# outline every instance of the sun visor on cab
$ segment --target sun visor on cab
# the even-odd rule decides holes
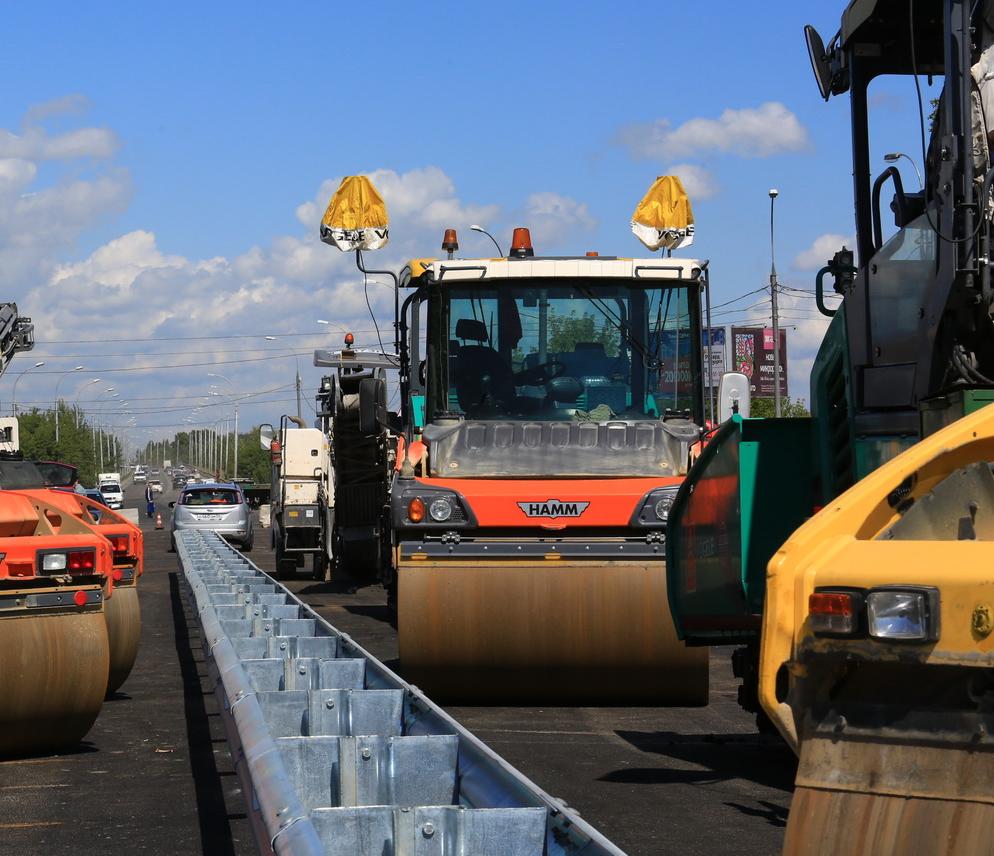
[[[387,212],[385,203],[370,179],[366,176],[349,176],[344,178],[329,203],[321,222],[320,231],[321,240],[345,252],[356,250],[375,250],[387,245],[389,233]]]
[[[632,233],[651,251],[666,249],[672,250],[690,246],[694,237],[694,218],[689,198],[678,176],[661,176],[656,180],[635,209],[631,223]]]

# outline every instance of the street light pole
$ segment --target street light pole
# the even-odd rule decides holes
[[[84,370],[84,365],[80,365],[62,374],[57,382],[55,390],[55,440],[56,448],[58,447],[60,440],[59,404],[58,391],[62,382],[69,374]]]
[[[75,399],[74,406],[77,430],[80,426],[80,413],[79,402],[82,391],[88,386],[101,381],[101,378],[93,378],[80,386]]]
[[[239,443],[238,430],[238,402],[234,400],[234,424],[233,443],[234,447],[233,460],[233,468],[232,477],[237,479],[238,471],[238,447]],[[234,398],[235,389],[234,384],[231,379],[224,375],[219,373],[209,373],[209,376],[215,377],[225,381],[232,387],[232,397]]]
[[[771,294],[774,358],[774,402],[775,416],[779,418],[781,414],[780,373],[780,344],[778,306],[777,298],[778,288],[777,275],[775,265],[774,225],[774,202],[779,193],[775,187],[769,190],[770,204],[770,226],[771,260],[770,286]]]
[[[480,225],[475,224],[470,226],[470,230],[484,234],[491,239],[497,249],[498,257],[503,257],[503,253],[498,242],[496,240],[489,232]]]
[[[35,369],[39,368],[45,365],[45,361],[40,361],[35,363],[32,367],[18,374],[14,381],[12,393],[12,415],[16,417],[17,413],[16,394],[17,385],[22,376]]]
[[[884,159],[886,162],[893,163],[902,158],[907,159],[913,167],[919,182],[920,189],[924,189],[924,184],[921,173],[916,163],[913,158],[907,154],[902,152],[892,152],[884,155]]]

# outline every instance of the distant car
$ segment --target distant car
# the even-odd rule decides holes
[[[135,483],[145,483],[147,480],[147,474],[143,471],[136,471],[134,475],[133,479]]]
[[[161,481],[157,478],[152,478],[149,483],[154,494],[155,493],[163,493],[163,486]]]
[[[123,492],[119,483],[113,482],[104,482],[99,485],[99,492],[102,494],[104,503],[111,509],[118,509],[122,508],[123,502]]]
[[[186,486],[187,482],[187,478],[182,475],[175,475],[172,481],[172,486],[174,490],[179,490]]]
[[[252,550],[254,538],[252,516],[243,493],[236,485],[229,483],[200,483],[185,486],[176,501],[168,504],[173,509],[171,527],[171,549],[175,550],[175,533],[187,529],[202,529],[215,531],[245,553]]]

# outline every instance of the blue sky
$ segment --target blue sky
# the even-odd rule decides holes
[[[332,178],[380,169],[397,175],[392,264],[405,252],[435,254],[443,225],[459,227],[463,254],[487,254],[489,243],[467,230],[472,217],[484,217],[505,243],[513,225],[533,225],[539,252],[643,253],[627,228],[632,210],[654,177],[678,165],[685,173],[698,221],[694,254],[711,259],[716,304],[766,284],[769,268],[767,188],[777,186],[777,262],[783,283],[810,289],[817,250],[853,233],[847,99],[821,102],[811,74],[801,27],[813,22],[827,39],[838,27],[842,2],[617,4],[587,3],[499,4],[385,4],[347,7],[310,4],[25,5],[8,8],[8,38],[0,66],[0,180],[6,156],[19,200],[34,199],[37,228],[29,218],[0,218],[0,263],[6,246],[17,258],[0,269],[5,295],[31,308],[47,372],[69,364],[68,349],[43,342],[89,338],[124,328],[138,338],[259,332],[319,334],[317,316],[369,327],[350,265],[317,242],[317,220]],[[917,115],[910,80],[880,85],[875,147],[917,154]],[[120,388],[137,395],[192,396],[203,389],[202,370],[122,374]],[[821,328],[801,305],[791,391],[806,397],[808,365]],[[286,383],[292,362],[283,356],[261,366],[232,364],[232,383],[240,389]],[[44,401],[59,378],[39,371],[20,382],[18,399]],[[322,339],[294,339],[310,400],[319,375],[305,354]],[[243,424],[277,416],[272,406],[244,407]],[[102,352],[176,352],[163,341]],[[225,361],[225,348],[282,347],[252,340],[219,347],[211,359]],[[173,417],[147,412],[139,423],[159,427]],[[374,303],[384,318],[390,297],[382,288]],[[69,140],[61,150],[44,154],[44,141]],[[92,366],[123,365],[94,351]],[[45,189],[71,202],[42,205]],[[422,213],[432,203],[453,222]],[[66,138],[84,128],[97,136]],[[10,373],[30,365],[22,355]]]

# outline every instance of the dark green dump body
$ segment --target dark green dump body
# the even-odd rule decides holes
[[[670,607],[680,637],[692,644],[720,644],[752,641],[758,637],[765,591],[766,564],[771,556],[795,529],[812,514],[816,490],[812,459],[811,419],[744,419],[736,415],[721,426],[691,469],[676,498],[669,515],[667,545],[667,566]]]

